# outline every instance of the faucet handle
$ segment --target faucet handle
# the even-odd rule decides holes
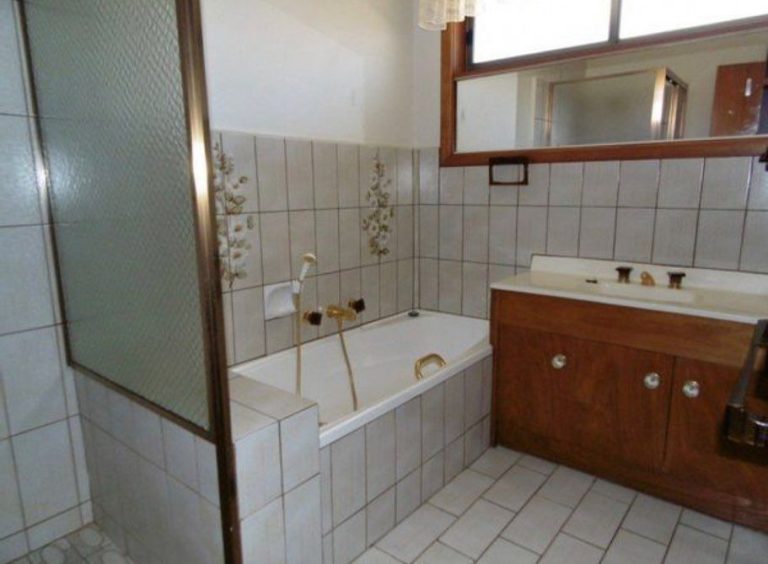
[[[302,317],[304,321],[310,325],[315,326],[319,326],[322,322],[323,314],[321,310],[308,310],[303,313]]]
[[[630,274],[634,268],[627,266],[620,266],[615,268],[618,273],[618,283],[630,283]]]
[[[353,309],[356,313],[360,313],[366,309],[365,303],[364,299],[360,298],[356,300],[354,299],[349,300],[348,305],[351,309]]]
[[[682,289],[682,279],[686,276],[686,272],[668,272],[669,280],[669,288],[676,289]]]

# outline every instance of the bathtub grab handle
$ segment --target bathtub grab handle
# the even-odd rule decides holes
[[[424,376],[422,372],[424,367],[431,364],[437,364],[441,368],[447,364],[443,357],[436,353],[430,353],[418,359],[415,363],[414,372],[416,380],[420,380],[424,378]]]

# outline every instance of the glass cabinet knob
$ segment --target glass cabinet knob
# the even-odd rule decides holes
[[[654,390],[658,388],[661,382],[661,378],[659,374],[654,372],[652,372],[645,375],[643,381],[645,388],[650,390]]]
[[[700,384],[696,381],[690,380],[686,381],[682,389],[684,395],[688,398],[693,399],[697,398],[700,394]]]
[[[557,354],[552,358],[551,363],[552,367],[559,370],[564,368],[567,364],[567,357],[563,354]]]

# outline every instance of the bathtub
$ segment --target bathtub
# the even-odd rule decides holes
[[[302,396],[318,404],[320,417],[320,447],[325,446],[443,382],[491,354],[488,321],[443,313],[420,311],[417,317],[401,314],[345,331],[345,336],[358,394],[359,410],[353,411],[349,382],[338,335],[333,334],[302,346],[303,377]],[[232,376],[242,376],[293,393],[295,386],[295,349],[287,350],[231,368]],[[416,360],[430,353],[440,354],[448,362],[442,369],[431,366],[424,369],[425,378],[417,381],[413,372]]]

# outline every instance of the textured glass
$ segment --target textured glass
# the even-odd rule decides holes
[[[171,0],[32,0],[25,3],[44,147],[48,161],[60,271],[72,358],[78,363],[202,427],[208,428],[207,394],[189,150],[182,86],[175,3]]]

